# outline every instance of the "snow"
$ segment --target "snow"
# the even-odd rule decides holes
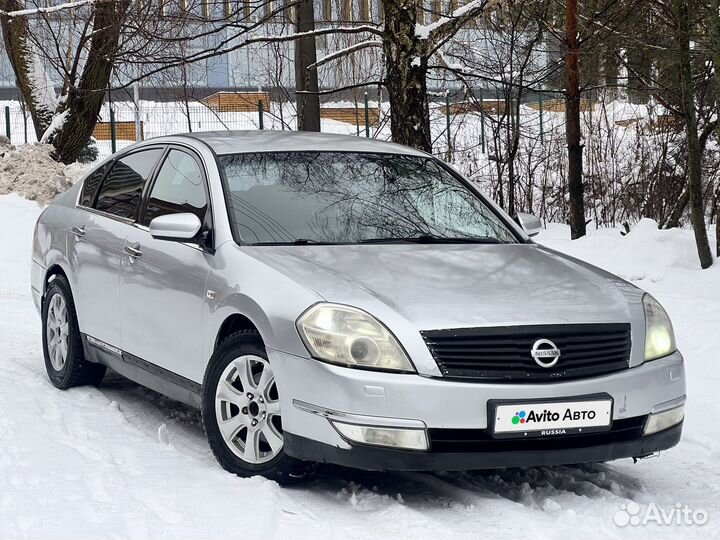
[[[378,40],[367,40],[349,46],[336,51],[325,56],[309,66],[307,67],[318,67],[334,60],[339,59],[356,51],[371,47],[375,47],[382,48],[382,41]]]
[[[456,9],[448,17],[441,17],[437,20],[428,24],[423,24],[417,23],[415,26],[415,36],[422,40],[426,40],[430,38],[432,33],[446,25],[450,22],[458,18],[466,15],[472,11],[479,9],[486,12],[494,9],[503,2],[501,0],[471,0],[464,5]]]
[[[48,14],[70,9],[75,9],[95,2],[97,0],[78,0],[80,1],[68,2],[46,7],[38,7],[20,10],[10,11],[9,12],[0,10],[0,14],[8,17],[9,18],[42,14]]]
[[[223,472],[215,462],[204,439],[198,413],[117,377],[111,377],[99,388],[78,388],[63,393],[53,388],[45,376],[41,350],[40,323],[29,293],[30,247],[34,223],[42,208],[14,194],[0,197],[0,357],[0,539],[168,539],[221,538],[270,539],[481,538],[514,539],[532,534],[533,538],[709,538],[720,534],[720,432],[714,429],[715,396],[720,385],[717,352],[720,348],[720,263],[708,271],[698,270],[690,230],[657,231],[649,221],[642,221],[624,238],[617,229],[593,230],[588,237],[571,243],[567,226],[552,225],[538,237],[541,243],[612,270],[651,292],[664,304],[674,321],[679,344],[686,358],[689,396],[684,437],[679,447],[634,465],[631,460],[583,466],[515,469],[460,474],[366,473],[336,468],[326,469],[308,485],[285,489],[263,478],[241,479]],[[623,507],[644,509],[653,503],[668,510],[678,503],[709,512],[707,525],[617,526],[613,518]]]
[[[20,193],[28,199],[35,200],[41,204],[47,204],[58,194],[64,192],[88,169],[88,165],[74,164],[67,166],[57,162],[50,157],[51,152],[54,148],[50,145],[42,144],[23,145],[16,147],[0,141],[0,195],[15,192]]]
[[[61,130],[65,123],[69,114],[71,111],[68,109],[61,113],[54,115],[50,124],[41,137],[40,142],[43,144],[49,143],[57,132]]]
[[[586,176],[596,198],[588,200],[589,218],[611,226],[640,218],[632,210],[646,207],[644,199],[651,196],[654,187],[669,184],[682,172],[682,165],[676,161],[682,150],[682,135],[661,127],[657,122],[666,111],[654,104],[633,104],[609,99],[582,113],[586,151]],[[514,164],[519,186],[533,184],[532,210],[544,219],[561,222],[567,221],[566,186],[567,155],[564,111],[554,111],[546,100],[542,115],[537,103],[522,104],[519,113],[520,142],[517,157]],[[497,194],[498,174],[507,175],[507,164],[499,173],[498,156],[505,158],[509,153],[505,127],[498,127],[498,121],[508,122],[492,106],[500,96],[485,94],[486,107],[483,115],[476,112],[450,114],[451,163],[488,193]],[[259,129],[258,111],[238,112],[217,112],[199,102],[185,103],[142,100],[139,104],[145,139],[169,134],[231,129]],[[365,136],[363,98],[356,103],[350,100],[323,103],[323,107],[358,108],[359,126],[322,117],[320,126],[323,132]],[[431,129],[435,154],[446,160],[448,147],[446,105],[441,102],[430,103]],[[272,102],[264,114],[264,129],[295,129],[295,104]],[[380,108],[380,122],[370,128],[370,136],[388,141],[391,137],[389,103],[374,101],[378,96],[375,88],[369,87],[369,107]],[[34,142],[32,126],[26,129],[17,102],[0,101],[0,108],[10,106],[12,141],[16,144],[22,141]],[[116,101],[112,103],[117,122],[135,122],[135,105],[129,101]],[[97,140],[99,158],[103,159],[111,154],[111,141]],[[99,116],[101,122],[109,122],[109,103],[104,103]],[[121,150],[135,141],[117,140],[117,149]],[[707,152],[716,151],[712,145]]]

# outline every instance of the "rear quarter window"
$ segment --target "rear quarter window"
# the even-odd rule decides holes
[[[88,176],[84,181],[80,198],[79,204],[87,207],[91,207],[95,199],[95,196],[101,183],[110,167],[111,163],[107,163],[99,167]]]

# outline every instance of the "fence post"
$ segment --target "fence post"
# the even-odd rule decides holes
[[[446,132],[448,149],[447,154],[447,160],[450,161],[452,157],[451,127],[451,122],[450,113],[451,115],[450,107],[450,103],[449,92],[446,92],[445,98],[446,110]]]
[[[111,152],[112,154],[116,153],[116,128],[114,112],[111,104],[109,108],[110,120],[110,124],[111,146]]]
[[[259,130],[264,130],[264,108],[263,101],[259,99],[258,104],[259,126]]]
[[[540,141],[542,145],[544,142],[544,138],[543,105],[543,101],[542,94],[540,94],[539,97],[539,119],[540,137]]]
[[[137,81],[133,86],[134,115],[135,127],[135,137],[137,143],[143,140],[141,117],[140,108],[140,90],[139,85],[141,84]]]
[[[5,121],[6,135],[9,140],[11,140],[11,133],[10,114],[10,110],[9,106],[5,106]]]
[[[369,110],[369,106],[368,95],[366,91],[364,94],[365,120],[365,133],[367,138],[371,137],[370,136],[370,129]]]
[[[481,116],[481,150],[484,155],[486,151],[486,140],[485,123],[484,100],[484,94],[482,89],[480,90]]]
[[[356,134],[358,137],[360,136],[359,109],[357,97],[356,95],[354,99],[355,111],[355,116]]]
[[[515,113],[515,109],[514,100],[511,94],[508,102],[509,110],[508,112],[509,120],[510,131],[513,135],[515,131],[515,119],[516,121]]]

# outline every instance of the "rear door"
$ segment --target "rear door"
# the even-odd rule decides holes
[[[141,362],[148,362],[195,382],[202,381],[203,372],[203,327],[207,309],[206,282],[212,260],[212,218],[205,172],[201,161],[191,150],[180,147],[170,147],[148,192],[144,209],[137,224],[128,234],[125,247],[134,252],[134,256],[124,258],[121,286],[121,314],[123,322],[122,349]],[[185,242],[153,238],[149,232],[149,225],[153,218],[174,213],[195,213],[203,225],[198,238]]]
[[[121,322],[119,304],[119,289],[122,263],[126,237],[138,215],[145,185],[163,152],[162,146],[130,153],[110,162],[86,179],[77,205],[82,211],[75,213],[68,237],[68,256],[71,272],[74,277],[74,296],[81,333],[118,348],[121,343]]]

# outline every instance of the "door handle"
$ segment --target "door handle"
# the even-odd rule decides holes
[[[84,226],[79,227],[74,225],[71,229],[71,233],[77,237],[79,239],[85,236],[86,232]]]
[[[130,245],[125,245],[124,248],[124,253],[125,253],[132,259],[138,258],[142,256],[142,252],[139,248],[139,245],[136,244],[137,248]]]

